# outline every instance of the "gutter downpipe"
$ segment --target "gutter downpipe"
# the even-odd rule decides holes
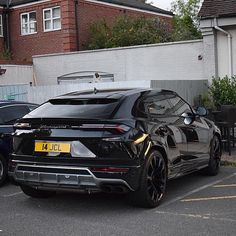
[[[9,51],[10,51],[10,40],[9,25],[9,17],[10,1],[12,0],[7,0],[6,13],[6,32],[7,30],[6,35],[6,46]]]
[[[79,5],[79,1],[77,0],[74,1],[75,7],[75,17],[76,33],[76,44],[77,50],[78,52],[80,48],[79,47],[79,24],[78,20],[79,22],[78,14],[79,14],[78,12],[79,8],[78,10]]]
[[[229,65],[228,70],[230,78],[231,77],[233,76],[233,63],[231,62],[233,62],[232,58],[233,60],[232,55],[232,35],[228,32],[224,30],[218,26],[217,20],[215,17],[214,22],[214,28],[219,31],[225,34],[226,36],[227,34],[228,42],[228,53]]]

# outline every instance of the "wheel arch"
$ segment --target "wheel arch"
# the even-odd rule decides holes
[[[0,155],[1,155],[6,159],[8,159],[7,151],[0,146]]]
[[[213,134],[213,136],[211,142],[211,144],[214,137],[215,136],[219,138],[220,142],[221,154],[222,154],[223,145],[222,142],[222,137],[220,133],[216,132]]]
[[[169,174],[168,163],[168,158],[166,150],[164,147],[157,145],[153,146],[152,146],[150,150],[151,151],[155,150],[160,152],[162,155],[165,161],[166,166],[167,174]]]

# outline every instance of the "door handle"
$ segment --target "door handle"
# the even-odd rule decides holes
[[[160,127],[159,130],[164,133],[167,133],[168,131],[166,127]]]

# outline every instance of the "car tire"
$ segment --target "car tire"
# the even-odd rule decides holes
[[[220,140],[218,136],[214,136],[211,143],[210,154],[210,156],[207,169],[206,170],[207,175],[214,176],[218,174],[219,173],[221,158],[221,153],[222,155]]]
[[[7,162],[4,156],[0,154],[0,186],[2,186],[5,182],[7,178]]]
[[[22,189],[23,193],[33,198],[48,198],[54,195],[55,193],[54,191],[42,190],[38,189],[25,185],[20,185],[21,189]]]
[[[166,189],[167,175],[167,168],[166,163],[161,153],[155,150],[154,150],[150,152],[145,161],[144,167],[141,176],[140,181],[140,185],[138,190],[130,194],[130,200],[134,205],[147,208],[154,208],[158,206],[162,200],[165,194]]]

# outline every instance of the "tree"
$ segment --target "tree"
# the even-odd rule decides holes
[[[109,24],[104,20],[95,23],[91,25],[90,30],[90,41],[86,48],[91,49],[95,49],[108,48],[129,46],[146,44],[159,43],[171,41],[171,36],[170,27],[163,21],[157,18],[153,19],[141,17],[137,18],[125,16],[120,16],[122,17],[117,18],[113,24]]]
[[[187,0],[189,1],[181,0],[175,0],[172,4],[172,10],[175,14],[174,18],[173,19],[173,29],[172,38],[174,41],[187,40],[191,40],[198,39],[202,37],[201,33],[199,29],[199,21],[198,14],[201,4],[202,0]]]

